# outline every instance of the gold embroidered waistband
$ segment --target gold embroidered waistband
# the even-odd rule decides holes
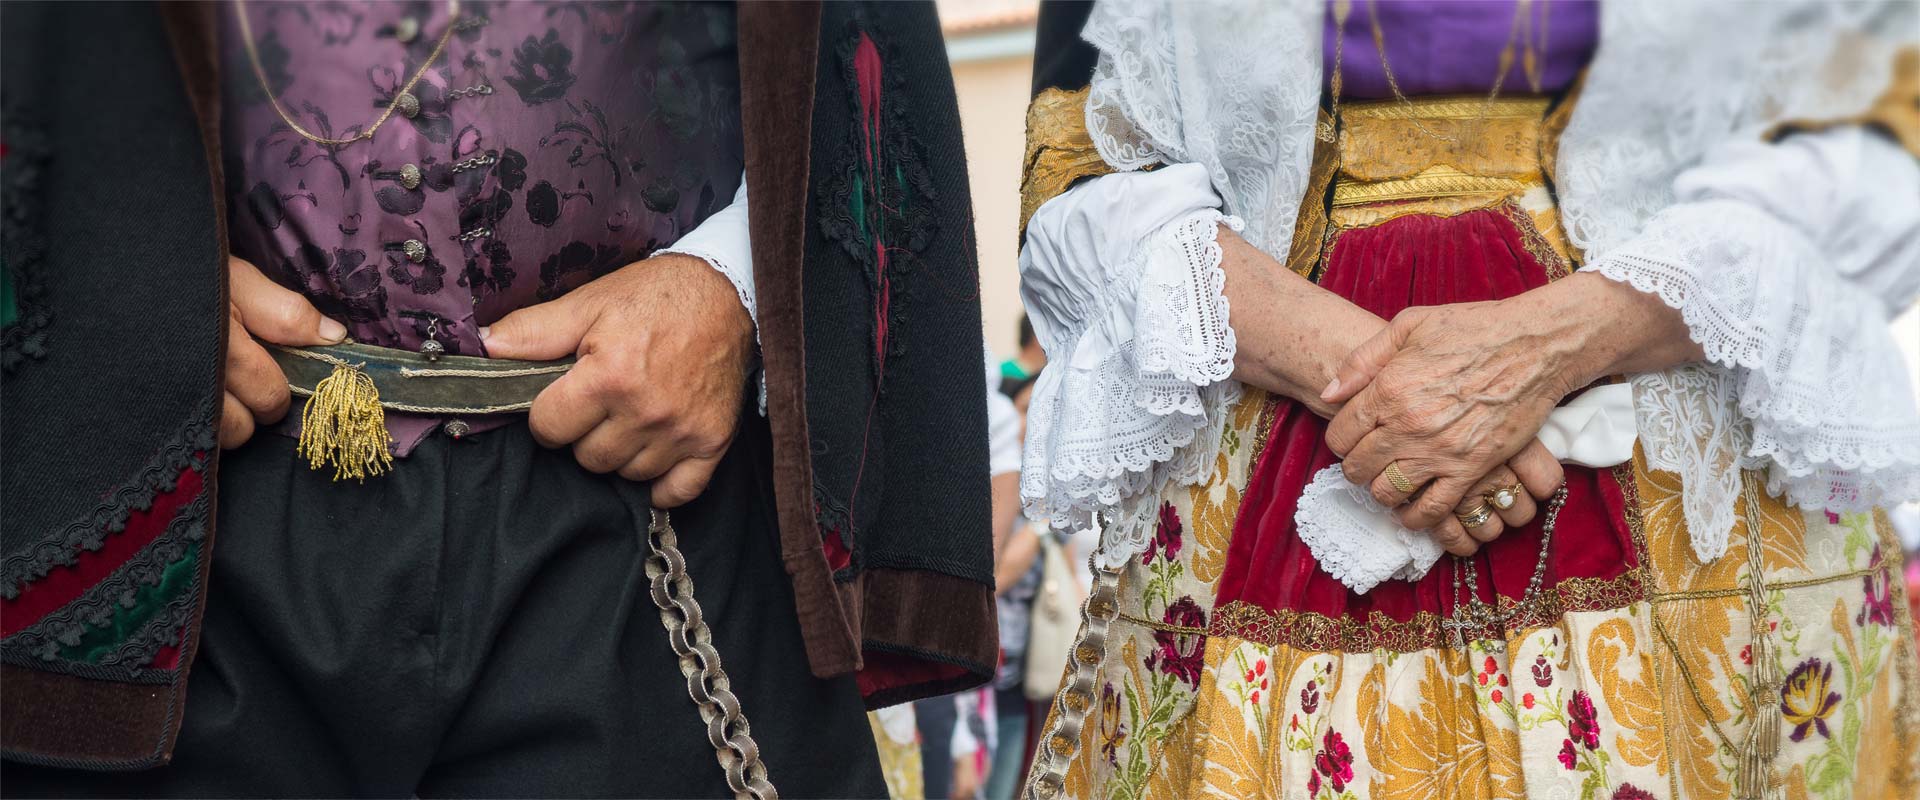
[[[1375,119],[1469,120],[1482,119],[1525,119],[1538,120],[1543,118],[1550,104],[1550,98],[1534,95],[1512,96],[1489,100],[1485,97],[1448,95],[1389,100],[1342,102],[1340,109],[1344,121]]]
[[[1410,178],[1365,182],[1341,180],[1335,184],[1333,195],[1333,207],[1344,207],[1377,203],[1474,195],[1504,196],[1520,194],[1541,183],[1512,178],[1469,174],[1446,165],[1439,165]]]
[[[1543,183],[1542,146],[1549,99],[1535,95],[1492,100],[1470,97],[1438,97],[1348,104],[1341,106],[1340,158],[1334,206],[1472,194],[1498,196],[1519,193]]]

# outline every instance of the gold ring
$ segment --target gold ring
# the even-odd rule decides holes
[[[1388,464],[1383,473],[1395,490],[1405,494],[1411,494],[1419,488],[1409,480],[1399,469],[1397,460]]]
[[[1510,485],[1497,487],[1483,494],[1484,498],[1497,509],[1504,511],[1513,508],[1524,490],[1524,486],[1518,482]]]
[[[1484,525],[1493,515],[1493,510],[1487,504],[1479,504],[1467,512],[1455,514],[1456,518],[1467,528],[1472,529]]]

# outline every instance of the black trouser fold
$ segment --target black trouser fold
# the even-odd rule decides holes
[[[142,773],[96,774],[5,765],[7,796],[587,796],[712,797],[731,796],[649,594],[643,564],[649,507],[647,485],[587,473],[565,451],[540,448],[521,423],[459,440],[432,436],[384,477],[336,483],[295,456],[291,439],[264,434],[222,459],[214,557],[203,638],[174,763]],[[751,414],[704,496],[671,514],[696,592],[771,778],[783,797],[884,797],[885,788],[853,678],[820,681],[809,674],[774,528],[764,421]]]

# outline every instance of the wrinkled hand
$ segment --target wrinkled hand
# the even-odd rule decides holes
[[[228,258],[229,299],[229,338],[225,362],[223,407],[219,428],[220,447],[231,450],[249,440],[258,425],[273,424],[283,419],[290,405],[290,391],[283,372],[258,340],[290,346],[303,346],[338,343],[347,336],[343,324],[325,317],[302,295],[279,285],[262,275],[254,265],[237,257]]]
[[[688,503],[703,491],[734,436],[753,346],[753,323],[728,280],[701,259],[669,253],[632,264],[551,301],[511,312],[482,332],[489,357],[545,361],[576,354],[576,366],[537,396],[529,412],[529,429],[537,441],[550,448],[571,445],[577,461],[592,473],[616,472],[629,480],[652,481],[652,502],[663,509]]]
[[[1570,376],[1582,374],[1581,336],[1559,335],[1574,322],[1543,317],[1521,297],[1503,301],[1408,309],[1346,359],[1322,398],[1346,404],[1327,428],[1328,446],[1343,457],[1345,474],[1355,483],[1369,487],[1377,500],[1390,507],[1412,502],[1398,513],[1405,526],[1432,530],[1451,553],[1470,553],[1476,546],[1452,514],[1478,504],[1478,490],[1496,480],[1495,469],[1508,460],[1535,498],[1544,499],[1560,483],[1560,465],[1533,439],[1556,404],[1574,389]],[[1418,493],[1399,492],[1382,473],[1394,461]],[[1492,522],[1476,533],[1488,540]]]

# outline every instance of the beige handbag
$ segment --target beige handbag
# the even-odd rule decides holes
[[[1039,534],[1042,563],[1042,579],[1033,601],[1024,673],[1024,695],[1032,701],[1050,701],[1060,688],[1078,626],[1078,612],[1084,598],[1084,592],[1057,537],[1048,533]]]

